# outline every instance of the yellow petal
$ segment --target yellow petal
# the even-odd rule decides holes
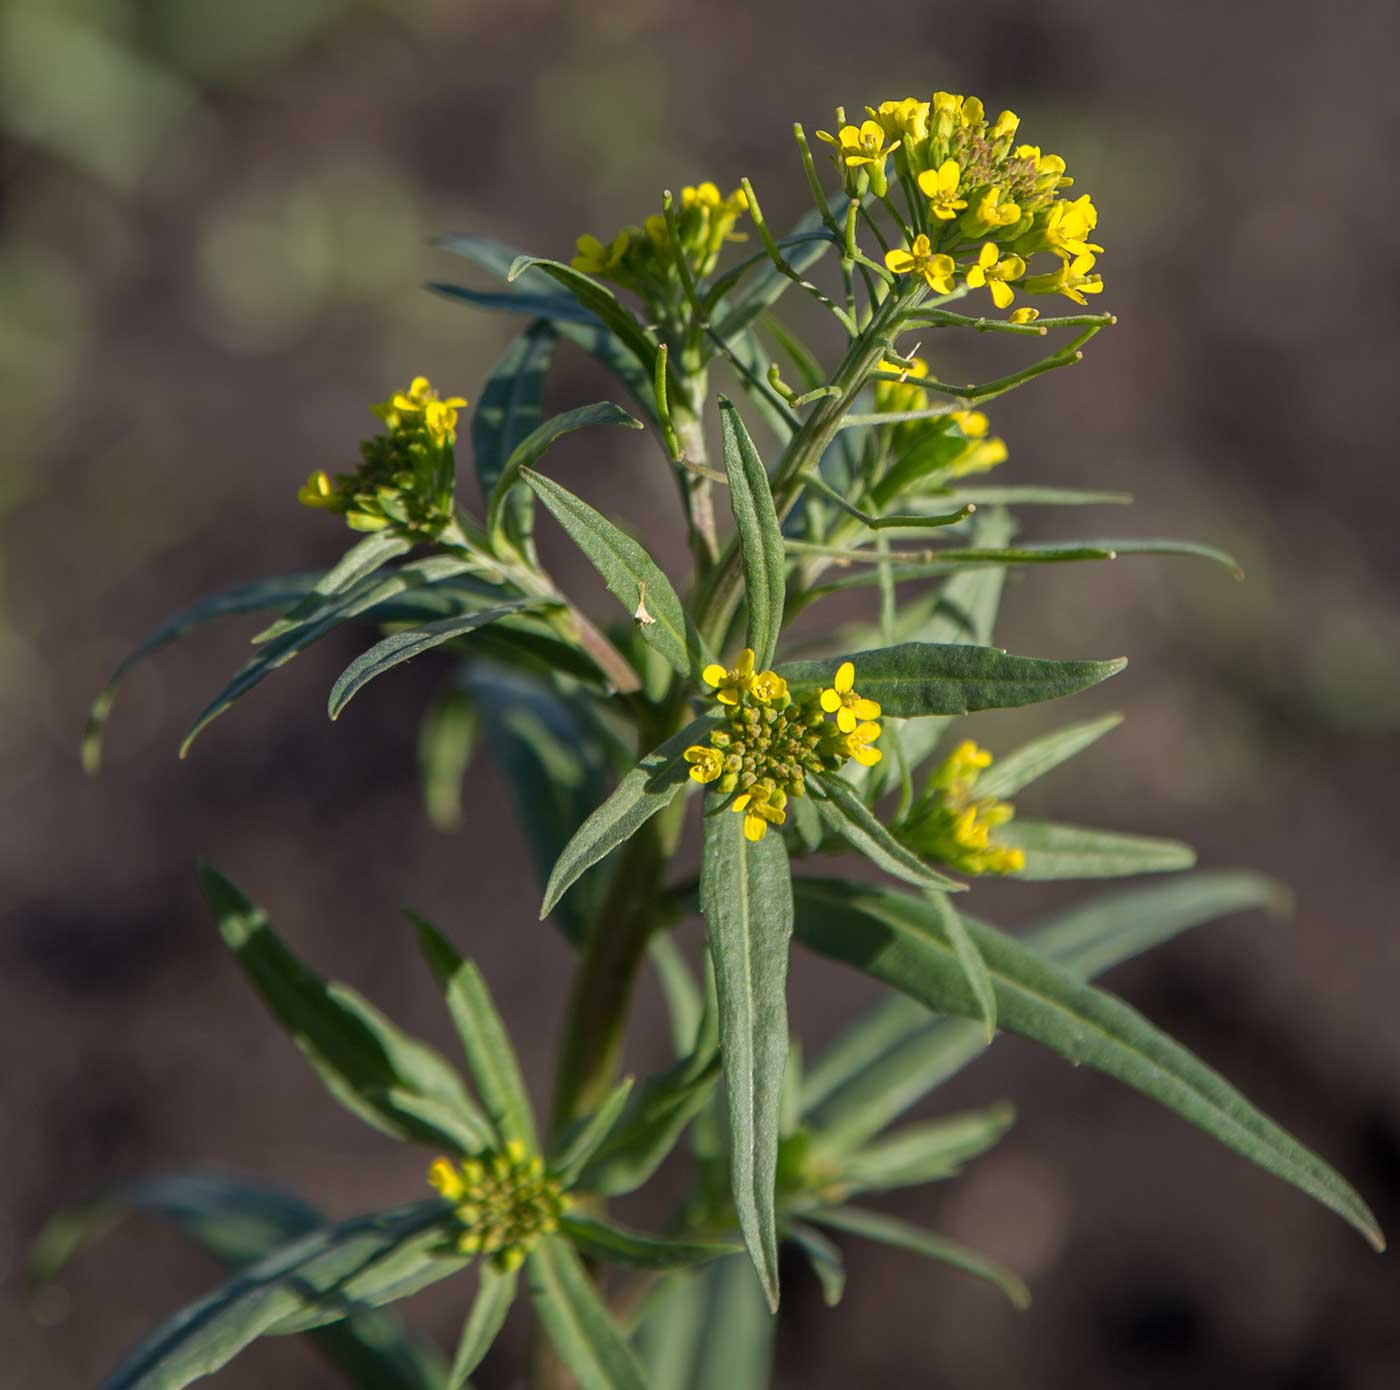
[[[887,269],[898,274],[905,274],[912,270],[915,264],[914,259],[909,252],[903,249],[891,249],[885,253],[885,264]]]
[[[716,662],[705,667],[702,673],[702,680],[711,686],[718,687],[723,683],[728,674],[726,668]]]
[[[828,713],[834,713],[843,706],[840,694],[834,689],[828,688],[821,691],[820,700],[823,710]]]
[[[843,694],[851,690],[854,682],[854,666],[852,662],[846,660],[838,668],[833,684],[836,691]]]
[[[984,268],[979,264],[969,268],[966,275],[966,284],[972,288],[982,287],[986,282],[986,276]]]
[[[979,253],[978,264],[982,269],[989,269],[996,264],[999,258],[998,247],[992,242],[985,242]]]
[[[859,719],[867,721],[879,719],[881,715],[881,707],[878,702],[865,698],[860,698],[855,701],[853,708],[854,712]]]
[[[756,843],[763,839],[767,831],[767,822],[759,815],[746,815],[743,826],[743,832],[746,839]]]
[[[837,713],[837,725],[841,732],[848,735],[854,732],[858,722],[855,714],[850,708],[843,706]]]
[[[1004,309],[1010,306],[1014,299],[1014,292],[1003,280],[997,279],[990,282],[989,287],[993,300],[997,308]]]

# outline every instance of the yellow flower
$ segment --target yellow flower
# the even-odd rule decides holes
[[[820,696],[822,710],[837,715],[837,725],[843,734],[850,735],[856,730],[858,721],[877,720],[881,714],[881,706],[875,701],[861,697],[854,689],[854,664],[847,660],[839,666],[831,687],[822,690]]]
[[[1014,254],[1000,259],[998,247],[992,242],[986,242],[981,249],[977,263],[966,272],[966,284],[974,289],[985,285],[989,290],[997,308],[1005,309],[1014,301],[1014,292],[1008,282],[1023,277],[1026,271],[1026,262],[1019,256]]]
[[[766,705],[777,702],[786,702],[788,698],[788,686],[786,680],[773,671],[769,670],[755,674],[750,691],[759,702]]]
[[[414,378],[407,391],[397,392],[387,401],[371,407],[372,411],[382,419],[392,433],[421,427],[425,428],[437,445],[454,442],[459,409],[468,405],[463,397],[440,399],[427,378],[420,376]]]
[[[1041,154],[1041,147],[1024,144],[1015,148],[1014,157],[1021,160],[1031,160],[1037,177],[1037,192],[1050,192],[1073,184],[1073,178],[1066,176],[1066,164],[1062,157],[1054,154]]]
[[[456,1202],[461,1198],[465,1189],[465,1184],[461,1175],[446,1158],[437,1157],[429,1168],[428,1181],[447,1201]]]
[[[947,466],[947,477],[954,478],[989,471],[1007,459],[1008,453],[1005,441],[999,437],[974,439],[967,449]]]
[[[1045,245],[1067,259],[1103,251],[1103,247],[1086,239],[1097,225],[1098,214],[1087,193],[1072,202],[1060,201],[1052,205],[1043,230]]]
[[[1027,277],[1022,285],[1029,293],[1059,293],[1081,305],[1086,305],[1085,295],[1101,293],[1103,289],[1102,276],[1090,273],[1096,261],[1094,255],[1086,253],[1076,257],[1073,261],[1062,260],[1059,270],[1053,273]]]
[[[769,782],[759,782],[735,799],[730,809],[735,813],[744,815],[743,832],[748,841],[757,842],[762,840],[770,824],[781,826],[786,820],[786,793]]]
[[[881,726],[874,722],[865,722],[857,725],[851,732],[846,735],[845,742],[849,755],[862,765],[869,767],[879,762],[883,756],[880,750],[872,746],[881,735]]]
[[[927,169],[918,176],[918,187],[930,199],[929,209],[931,214],[941,220],[952,220],[957,212],[967,207],[967,201],[958,196],[961,170],[956,159],[948,158],[936,169]]]
[[[834,146],[834,157],[847,167],[882,165],[893,149],[895,142],[886,140],[886,131],[878,120],[868,119],[858,127],[852,124],[842,126],[836,136],[824,131],[817,131],[817,137]]]
[[[716,698],[722,704],[737,705],[742,695],[753,689],[755,654],[752,648],[745,648],[741,653],[735,668],[728,669],[717,663],[709,664],[702,673],[702,679],[708,684],[716,688]]]
[[[880,361],[878,371],[899,375],[905,379],[900,382],[877,380],[874,385],[875,407],[879,413],[895,413],[922,410],[929,406],[928,392],[914,383],[927,377],[928,365],[922,358],[912,357],[908,367],[885,360]]]
[[[892,136],[904,137],[906,153],[911,143],[921,143],[927,138],[930,109],[930,103],[910,97],[897,101],[892,100],[883,102],[876,108],[866,108],[874,119],[880,123],[886,133]]]
[[[1006,191],[1000,187],[994,186],[985,191],[979,200],[974,211],[963,219],[964,227],[975,226],[978,230],[974,232],[969,230],[969,235],[979,235],[990,229],[1010,226],[1021,219],[1021,209],[1017,203],[1007,198]]]
[[[1009,110],[1002,110],[989,132],[990,137],[994,140],[1009,139],[1016,133],[1020,123],[1020,118],[1014,113]]]
[[[307,482],[297,493],[297,499],[303,505],[315,508],[338,511],[339,503],[332,481],[324,471],[318,470],[310,475]]]
[[[950,417],[968,438],[975,439],[983,437],[986,433],[989,426],[988,417],[980,411],[961,409],[949,412]]]
[[[628,247],[630,240],[629,232],[624,229],[608,245],[588,233],[577,238],[577,253],[572,260],[572,267],[591,275],[607,275],[617,267]]]
[[[684,760],[690,764],[689,775],[692,780],[702,785],[717,780],[724,772],[724,757],[715,747],[694,745],[687,748],[683,754]]]
[[[1009,317],[1008,321],[1015,324],[1027,324],[1033,322],[1041,315],[1038,308],[1028,306],[1014,310]]]
[[[997,844],[992,833],[1014,817],[1014,807],[993,797],[974,798],[973,791],[980,772],[992,764],[991,754],[971,740],[964,740],[953,750],[931,777],[928,792],[913,816],[896,830],[900,838],[922,855],[939,860],[971,875],[1015,873],[1025,867],[1024,851]]]
[[[946,254],[932,252],[931,242],[926,234],[917,235],[911,250],[891,249],[885,253],[885,266],[895,274],[919,273],[930,288],[937,294],[950,294],[954,286],[955,262]]]

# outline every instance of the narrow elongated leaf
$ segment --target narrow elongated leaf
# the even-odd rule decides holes
[[[629,1230],[613,1222],[580,1215],[561,1218],[560,1230],[586,1257],[639,1268],[666,1269],[702,1264],[740,1252],[742,1247],[732,1242],[685,1240],[654,1236]]]
[[[572,1246],[560,1236],[544,1238],[527,1257],[528,1280],[534,1308],[560,1358],[584,1390],[647,1390],[647,1382],[635,1357],[597,1293]]]
[[[229,881],[208,866],[200,866],[201,886],[223,937],[261,998],[338,1101],[371,1125],[399,1138],[471,1152],[489,1143],[491,1131],[454,1070],[436,1051],[401,1031],[356,992],[343,985],[326,981],[307,967],[275,936],[264,914]],[[429,1103],[434,1119],[424,1120],[419,1106],[399,1102],[419,1098]]]
[[[984,1109],[957,1114],[903,1128],[842,1159],[840,1185],[849,1191],[883,1190],[926,1183],[955,1175],[963,1164],[995,1145],[1015,1121],[1012,1105],[1003,1102]]]
[[[825,797],[814,800],[822,819],[855,848],[888,873],[917,887],[955,892],[963,892],[966,886],[932,869],[906,847],[898,842],[866,806],[848,782],[838,774],[812,779]]]
[[[1227,1081],[1121,1001],[1077,980],[1013,939],[972,921],[964,921],[987,965],[996,990],[1000,1025],[1038,1041],[1076,1064],[1088,1063],[1165,1105],[1269,1172],[1300,1188],[1349,1222],[1379,1249],[1385,1244],[1372,1214],[1357,1193],[1327,1164],[1258,1111]],[[941,1012],[974,1017],[978,1008],[952,949],[925,901],[886,891],[828,881],[802,880],[798,886],[798,936],[810,949],[853,965]]]
[[[141,1343],[104,1383],[104,1390],[177,1390],[223,1367],[247,1345],[266,1333],[309,1329],[342,1320],[362,1307],[376,1307],[460,1270],[467,1262],[444,1250],[443,1222],[450,1217],[444,1203],[429,1201],[344,1222],[309,1233],[243,1269],[218,1291],[187,1307]]]
[[[997,1020],[996,996],[984,961],[976,945],[964,926],[960,916],[944,895],[935,892],[926,894],[926,903],[952,947],[980,1011],[985,1029],[985,1042],[990,1043],[995,1035]]]
[[[297,602],[311,592],[320,576],[314,572],[255,581],[203,598],[166,620],[121,661],[91,706],[84,732],[81,753],[84,771],[95,776],[100,767],[103,734],[121,683],[136,664],[195,629],[221,617],[279,610]]]
[[[509,457],[524,439],[543,422],[543,385],[551,364],[557,335],[549,321],[535,322],[513,340],[487,377],[471,421],[471,443],[475,468],[483,500],[491,498]],[[506,502],[506,528],[513,543],[522,550],[528,546],[531,529],[531,507],[528,495],[517,488]]]
[[[708,715],[695,720],[646,756],[622,780],[614,792],[586,819],[561,852],[550,874],[539,916],[547,917],[578,877],[630,837],[652,816],[671,803],[689,779],[683,754],[686,747],[705,742],[711,729],[719,726],[719,717]]]
[[[987,1050],[981,1028],[957,1018],[931,1018],[923,1006],[905,994],[890,994],[852,1024],[809,1073],[805,1108],[815,1150],[837,1154],[848,1153]],[[1214,871],[1100,896],[1049,919],[1023,937],[1025,946],[1047,957],[1076,979],[1086,980],[1183,932],[1227,913],[1259,907],[1278,911],[1288,897],[1277,885],[1257,874]]]
[[[408,552],[413,544],[389,529],[364,536],[328,571],[321,576],[311,591],[289,612],[255,636],[253,642],[259,644],[272,640],[312,619],[332,605],[336,597],[348,591],[379,570],[391,560]]]
[[[854,653],[847,658],[854,663],[856,687],[862,696],[878,701],[886,715],[905,717],[964,714],[986,709],[1015,707],[1072,694],[1096,684],[1123,670],[1127,661],[1056,661],[1014,656],[994,647],[910,642],[886,648]],[[786,663],[778,668],[796,697],[830,684],[837,664],[836,659]]]
[[[697,985],[683,954],[668,935],[653,935],[648,947],[648,954],[657,976],[669,1019],[673,1049],[678,1058],[685,1058],[698,1045],[702,1024],[705,1020],[706,1001]]]
[[[530,1101],[515,1053],[481,973],[473,963],[462,958],[445,938],[426,920],[408,913],[417,929],[421,952],[442,991],[472,1074],[500,1142],[520,1140],[532,1151],[538,1147]]]
[[[1071,725],[1031,741],[1008,755],[999,758],[977,778],[977,794],[1004,798],[1012,796],[1031,783],[1090,746],[1121,723],[1124,716],[1114,713],[1102,718]]]
[[[424,715],[419,731],[418,756],[421,791],[428,819],[435,828],[445,832],[457,828],[462,818],[462,783],[477,743],[479,723],[474,705],[464,691],[451,685],[436,697]]]
[[[429,282],[423,288],[446,298],[464,301],[477,307],[527,315],[554,324],[564,322],[601,326],[601,321],[570,296],[561,292],[535,293],[527,291],[482,291],[449,282]]]
[[[827,1208],[813,1214],[811,1219],[829,1227],[874,1240],[939,1261],[989,1283],[1000,1290],[1016,1308],[1022,1310],[1029,1306],[1031,1299],[1029,1290],[1020,1278],[995,1262],[959,1244],[925,1231],[893,1216],[858,1208]]]
[[[552,1146],[549,1168],[567,1187],[571,1187],[604,1140],[612,1133],[626,1106],[634,1084],[634,1078],[625,1077],[609,1094],[595,1112],[578,1120],[561,1134]]]
[[[641,637],[684,677],[696,676],[709,659],[700,638],[665,573],[656,565],[645,548],[581,499],[556,482],[532,470],[523,469],[521,476],[594,566],[612,594],[622,603],[629,615],[646,614],[637,620]]]
[[[480,1262],[478,1290],[467,1320],[463,1327],[446,1384],[446,1390],[459,1390],[467,1384],[468,1378],[486,1356],[500,1331],[515,1297],[518,1283],[518,1271],[503,1272],[490,1260]]]
[[[785,988],[789,939],[792,932],[792,889],[782,837],[771,833],[755,844],[745,838],[735,816],[717,813],[706,818],[702,861],[701,898],[718,991],[720,1041],[729,1114],[731,1183],[740,1229],[771,1306],[775,1310],[778,1302],[777,1236],[774,1197],[780,1130],[781,1096],[789,1040]]]
[[[387,636],[352,661],[334,683],[328,699],[328,715],[335,721],[356,694],[374,679],[421,654],[512,614],[539,605],[541,601],[534,598],[522,598],[471,613],[439,620]]]
[[[765,467],[734,405],[721,395],[719,399],[724,464],[729,483],[730,502],[736,524],[747,593],[748,621],[748,646],[754,650],[756,667],[764,669],[772,659],[782,626],[786,568],[783,540]]]
[[[1026,866],[1015,875],[1024,881],[1043,881],[1071,878],[1115,878],[1142,873],[1175,871],[1192,868],[1196,858],[1193,848],[1177,841],[1029,820],[1016,820],[999,829],[998,836],[1008,846],[1025,851]]]
[[[784,1223],[783,1234],[790,1239],[802,1250],[818,1280],[822,1290],[823,1300],[828,1307],[836,1307],[844,1294],[845,1278],[844,1263],[839,1248],[821,1232],[801,1221],[789,1220]]]
[[[653,369],[657,348],[655,336],[639,322],[610,289],[586,274],[561,262],[526,255],[518,258],[511,266],[507,278],[512,284],[531,269],[541,271],[561,285],[581,306],[595,315],[635,356],[640,364],[649,372]]]
[[[520,442],[506,459],[487,504],[487,530],[494,537],[501,534],[504,510],[512,488],[520,479],[521,469],[533,466],[555,441],[566,433],[591,425],[619,425],[635,429],[644,428],[643,424],[613,402],[597,402],[567,411],[553,417],[535,429]]]

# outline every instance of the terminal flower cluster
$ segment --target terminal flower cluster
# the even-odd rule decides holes
[[[994,832],[1014,817],[1014,806],[991,796],[976,797],[974,788],[979,774],[993,762],[991,753],[969,740],[963,740],[934,772],[924,795],[894,832],[904,843],[924,858],[936,860],[970,875],[1015,873],[1025,868],[1025,851],[998,843]]]

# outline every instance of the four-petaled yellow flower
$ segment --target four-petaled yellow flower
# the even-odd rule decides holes
[[[896,101],[892,100],[883,102],[876,108],[866,107],[873,119],[879,121],[887,134],[907,137],[908,143],[921,143],[927,138],[930,109],[930,103],[911,97]]]
[[[936,169],[926,169],[918,176],[918,186],[929,200],[929,212],[939,220],[951,220],[968,205],[966,200],[958,196],[961,170],[956,159],[948,158]]]
[[[1036,293],[1060,293],[1080,305],[1088,304],[1085,295],[1101,293],[1103,289],[1102,276],[1091,273],[1096,257],[1087,253],[1070,260],[1062,260],[1059,270],[1053,273],[1027,277],[1023,283],[1026,291]]]
[[[1014,292],[1008,282],[1022,278],[1026,271],[1026,262],[1019,256],[1014,254],[1000,259],[998,246],[992,242],[986,242],[981,249],[977,263],[967,270],[966,283],[971,288],[987,286],[997,308],[1004,309],[1010,306],[1014,299]]]
[[[1103,252],[1103,247],[1086,239],[1097,225],[1098,213],[1087,193],[1072,202],[1059,201],[1051,207],[1043,232],[1044,240],[1048,246],[1066,259]]]
[[[607,275],[618,266],[630,243],[630,234],[625,228],[608,244],[589,234],[581,235],[576,242],[577,252],[571,263],[573,268],[594,275]]]
[[[1010,139],[1016,132],[1020,123],[1020,119],[1013,111],[1003,109],[988,133],[993,140]]]
[[[702,673],[702,679],[708,684],[716,688],[716,697],[720,703],[727,705],[738,705],[741,696],[753,689],[755,654],[752,648],[745,648],[740,654],[735,668],[728,669],[717,663],[709,664]]]
[[[426,377],[420,376],[413,379],[407,391],[397,392],[387,401],[371,408],[382,419],[392,433],[421,424],[439,446],[454,442],[459,409],[467,405],[466,399],[461,397],[440,398]]]
[[[883,755],[873,744],[881,735],[881,726],[873,721],[860,723],[846,736],[845,743],[850,756],[862,765],[868,767],[873,766],[880,761]]]
[[[717,748],[700,745],[693,745],[684,750],[683,756],[685,761],[690,764],[689,775],[692,780],[703,785],[719,779],[724,770],[724,757]]]
[[[766,705],[784,701],[788,698],[788,686],[786,680],[773,671],[767,670],[754,675],[751,687],[751,692],[755,699]]]
[[[854,664],[847,660],[839,666],[831,687],[822,690],[820,696],[821,707],[825,712],[835,714],[838,727],[843,734],[850,735],[856,731],[858,722],[877,720],[881,714],[881,706],[875,701],[860,696],[854,689]]]
[[[921,233],[916,237],[912,247],[908,250],[897,248],[887,251],[885,257],[886,268],[897,274],[917,273],[922,276],[929,288],[938,294],[950,294],[954,286],[955,263],[949,255],[933,252],[929,236]]]
[[[965,229],[970,221],[979,228],[990,229],[1010,226],[1021,219],[1021,210],[1019,205],[1007,195],[1006,190],[998,186],[993,186],[985,191],[979,199],[974,213],[963,219]]]
[[[735,813],[743,815],[743,832],[746,838],[752,842],[762,841],[770,823],[779,826],[785,824],[787,794],[767,781],[757,783],[747,791],[736,797],[730,809]]]
[[[882,165],[895,146],[896,141],[887,141],[885,129],[878,120],[868,119],[858,127],[852,124],[842,126],[836,136],[824,131],[817,131],[817,136],[834,147],[836,158],[847,167]]]

